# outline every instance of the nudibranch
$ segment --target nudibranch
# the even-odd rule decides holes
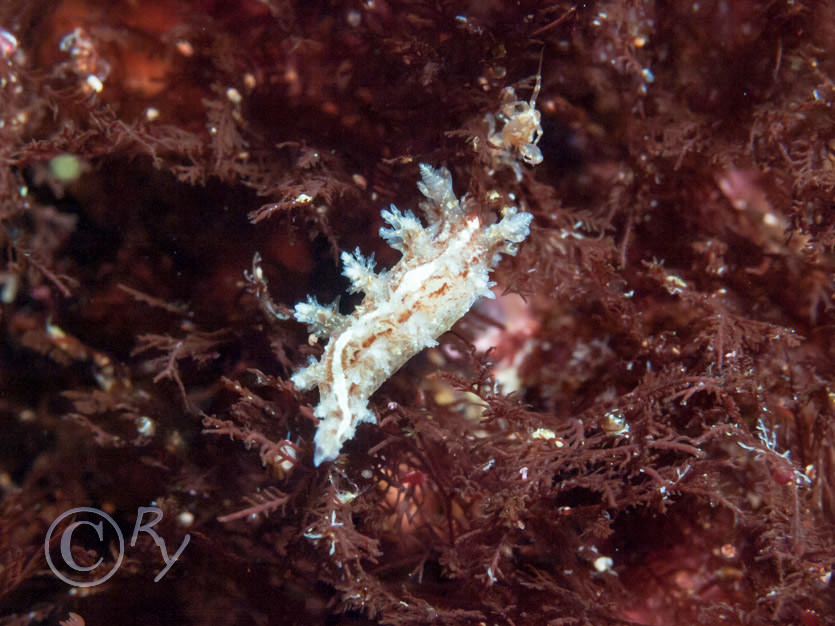
[[[315,335],[330,338],[320,359],[311,358],[309,364],[295,373],[291,379],[296,388],[303,390],[318,386],[320,400],[313,413],[319,420],[315,441],[314,464],[335,460],[345,442],[353,437],[358,423],[377,421],[368,404],[369,397],[409,359],[423,349],[437,344],[437,338],[468,312],[479,297],[495,298],[489,275],[503,254],[515,255],[517,245],[528,237],[532,215],[511,206],[505,209],[501,220],[485,227],[476,212],[468,210],[472,201],[466,195],[459,200],[454,194],[450,171],[421,163],[418,188],[426,198],[419,204],[426,217],[427,227],[411,212],[402,212],[393,205],[381,215],[389,227],[380,228],[380,236],[403,256],[391,269],[375,273],[373,258],[365,258],[358,248],[353,254],[342,252],[343,274],[350,282],[349,293],[364,292],[364,298],[350,315],[339,314],[335,304],[324,306],[311,297],[295,306],[295,319],[308,324]]]

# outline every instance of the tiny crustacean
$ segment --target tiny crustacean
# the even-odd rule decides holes
[[[487,143],[494,151],[497,162],[510,166],[514,170],[517,180],[521,180],[521,169],[518,162],[520,158],[527,165],[539,165],[543,160],[543,156],[537,144],[542,137],[541,114],[536,108],[536,101],[541,88],[541,72],[536,74],[536,83],[529,101],[519,100],[513,87],[506,87],[502,92],[502,103],[497,114],[488,113],[484,119],[488,126]],[[497,128],[497,121],[501,124],[501,128]]]
[[[533,93],[527,102],[519,99],[513,87],[505,87],[502,91],[502,103],[497,112],[485,115],[484,120],[487,125],[487,144],[493,159],[494,169],[501,165],[506,165],[512,169],[518,181],[522,180],[522,169],[519,164],[520,160],[529,165],[539,165],[542,161],[542,152],[537,145],[542,137],[542,116],[536,107],[536,100],[542,87],[542,61],[540,57]]]

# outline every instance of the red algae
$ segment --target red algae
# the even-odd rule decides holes
[[[719,0],[681,3],[609,1],[535,3],[213,1],[7,0],[0,8],[0,232],[6,264],[0,272],[0,624],[43,624],[614,624],[835,624],[832,566],[835,561],[835,305],[835,117],[834,2]],[[482,300],[431,347],[413,357],[370,397],[375,424],[361,424],[334,461],[314,466],[317,390],[299,391],[289,379],[328,345],[291,317],[293,305],[309,296],[332,303],[350,286],[340,273],[340,252],[360,248],[386,269],[400,259],[378,234],[389,202],[417,214],[418,163],[447,168],[470,214],[491,225],[512,205],[533,216],[529,237],[495,267],[497,300]],[[339,299],[333,314],[349,316],[362,297]]]

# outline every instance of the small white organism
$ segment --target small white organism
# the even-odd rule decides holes
[[[428,223],[426,227],[410,212],[403,213],[393,205],[381,214],[390,227],[380,228],[380,235],[403,256],[391,270],[375,273],[373,259],[364,257],[359,251],[342,253],[343,273],[351,282],[350,292],[364,292],[364,299],[349,316],[340,314],[334,305],[322,305],[312,298],[295,306],[295,318],[309,325],[314,335],[330,338],[323,355],[295,373],[291,379],[298,389],[319,388],[320,400],[313,413],[320,421],[315,437],[314,464],[334,460],[345,442],[353,437],[358,423],[377,421],[367,401],[381,384],[418,352],[437,343],[436,339],[469,311],[479,297],[494,298],[489,273],[498,262],[502,253],[515,255],[516,245],[528,237],[532,215],[511,207],[505,208],[503,218],[495,224],[484,226],[479,217],[467,210],[470,201],[466,196],[459,200],[454,194],[449,170],[420,164],[422,180],[417,186],[426,199],[420,205]]]
[[[506,87],[502,92],[502,103],[497,114],[488,113],[484,119],[488,126],[487,142],[496,164],[503,164],[512,168],[519,182],[522,177],[519,159],[529,165],[539,165],[543,160],[543,156],[537,144],[542,137],[541,114],[536,108],[536,102],[541,86],[541,74],[537,73],[535,86],[529,102],[519,100],[513,87]],[[497,128],[497,121],[502,125]]]

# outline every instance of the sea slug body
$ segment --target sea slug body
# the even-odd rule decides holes
[[[343,274],[351,281],[350,293],[364,292],[364,299],[349,316],[340,314],[334,305],[323,306],[311,298],[295,306],[295,319],[309,325],[317,336],[330,338],[322,356],[295,373],[291,379],[298,389],[319,388],[320,400],[313,413],[320,422],[315,436],[314,464],[335,460],[344,442],[352,438],[358,423],[377,421],[368,405],[369,398],[385,381],[418,352],[437,343],[436,339],[467,313],[479,297],[494,298],[489,273],[503,254],[516,254],[516,245],[528,237],[532,216],[509,206],[498,223],[483,227],[480,218],[467,212],[468,197],[455,198],[449,171],[420,164],[422,180],[417,186],[426,199],[420,205],[427,218],[427,228],[410,212],[403,213],[393,205],[381,214],[390,227],[380,228],[380,235],[403,256],[391,270],[374,273],[374,258],[364,258],[358,248],[353,254],[342,252]]]

